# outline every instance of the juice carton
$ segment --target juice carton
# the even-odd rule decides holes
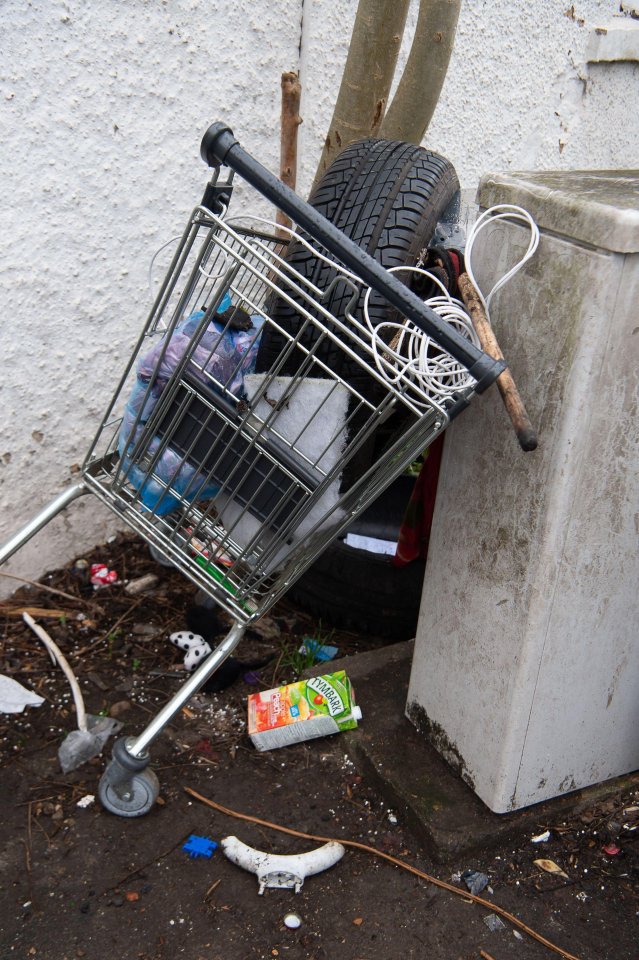
[[[343,670],[254,694],[248,697],[248,733],[255,747],[261,751],[268,750],[357,727],[357,721],[361,719],[361,709],[355,705],[354,694],[349,680]]]

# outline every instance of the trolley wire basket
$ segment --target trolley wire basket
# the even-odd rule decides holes
[[[202,155],[214,172],[201,201],[190,217],[141,334],[84,461],[81,482],[54,501],[0,550],[1,563],[77,496],[91,492],[234,618],[230,633],[137,738],[118,741],[99,787],[105,808],[126,817],[144,814],[157,799],[158,783],[149,766],[148,744],[238,644],[247,625],[264,614],[326,547],[360,514],[505,367],[480,350],[471,328],[452,312],[448,319],[425,305],[406,285],[401,273],[388,272],[253,159],[223,124],[213,124],[202,141]],[[256,216],[231,217],[229,207],[235,175],[291,217],[292,229],[279,228]],[[321,287],[289,263],[287,249],[301,245],[323,265]],[[371,324],[367,306],[372,295],[387,302],[387,320]],[[335,314],[326,305],[337,285],[342,285],[344,310]],[[289,321],[284,325],[277,320],[284,307]],[[269,367],[262,370],[265,344]]]

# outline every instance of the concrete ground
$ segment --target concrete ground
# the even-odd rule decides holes
[[[508,814],[494,814],[470,789],[404,715],[414,642],[407,641],[331,662],[331,670],[344,669],[352,682],[364,718],[359,727],[342,735],[343,745],[355,764],[375,788],[400,815],[411,831],[418,836],[434,861],[445,862],[461,854],[489,850],[510,841],[541,821],[550,822],[575,814],[599,801],[636,787],[639,783],[639,773],[617,778]],[[327,672],[325,663],[305,672],[309,676]]]

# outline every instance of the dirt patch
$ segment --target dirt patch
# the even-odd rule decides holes
[[[186,786],[228,808],[307,833],[358,841],[466,890],[463,871],[483,871],[491,878],[481,897],[509,911],[565,951],[580,958],[635,958],[639,923],[639,790],[616,796],[559,823],[538,823],[538,833],[550,832],[549,839],[533,843],[529,831],[509,847],[443,867],[432,865],[415,839],[354,768],[337,736],[262,754],[254,750],[245,733],[246,694],[294,678],[297,650],[305,635],[329,639],[319,623],[283,602],[246,637],[236,654],[247,661],[275,655],[256,679],[248,671],[222,692],[196,696],[153,744],[153,765],[161,784],[160,801],[147,816],[129,821],[107,813],[96,803],[78,804],[94,795],[107,757],[99,757],[66,776],[59,771],[57,748],[76,721],[68,683],[17,613],[21,606],[63,611],[57,617],[36,616],[67,655],[77,674],[89,713],[118,715],[126,735],[138,733],[177,687],[183,675],[180,653],[167,642],[168,633],[182,628],[195,591],[176,571],[156,565],[139,539],[123,535],[86,558],[117,570],[122,582],[153,573],[160,579],[150,592],[128,597],[121,582],[96,591],[84,591],[71,566],[45,577],[41,584],[66,592],[74,601],[38,588],[22,588],[3,607],[2,671],[45,697],[43,707],[0,717],[2,827],[0,845],[4,897],[0,957],[55,960],[135,958],[142,960],[244,960],[274,957],[313,960],[373,960],[396,957],[454,960],[486,956],[501,960],[557,956],[511,923],[492,931],[485,921],[493,910],[438,888],[368,853],[348,850],[343,860],[329,871],[307,879],[301,892],[267,890],[260,898],[256,877],[227,862],[218,849],[211,858],[190,858],[182,848],[191,833],[216,840],[233,834],[252,846],[273,852],[297,853],[316,845],[214,811],[185,792]],[[329,640],[345,655],[362,652],[381,642],[370,636],[333,632]],[[546,873],[532,861],[544,858],[557,863],[566,876]],[[292,910],[302,918],[298,929],[288,929],[282,920]]]

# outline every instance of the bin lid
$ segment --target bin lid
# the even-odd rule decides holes
[[[560,171],[500,173],[487,173],[481,178],[476,199],[482,209],[501,203],[516,204],[528,210],[542,230],[547,230],[612,252],[633,253],[639,252],[639,170],[620,170]]]

